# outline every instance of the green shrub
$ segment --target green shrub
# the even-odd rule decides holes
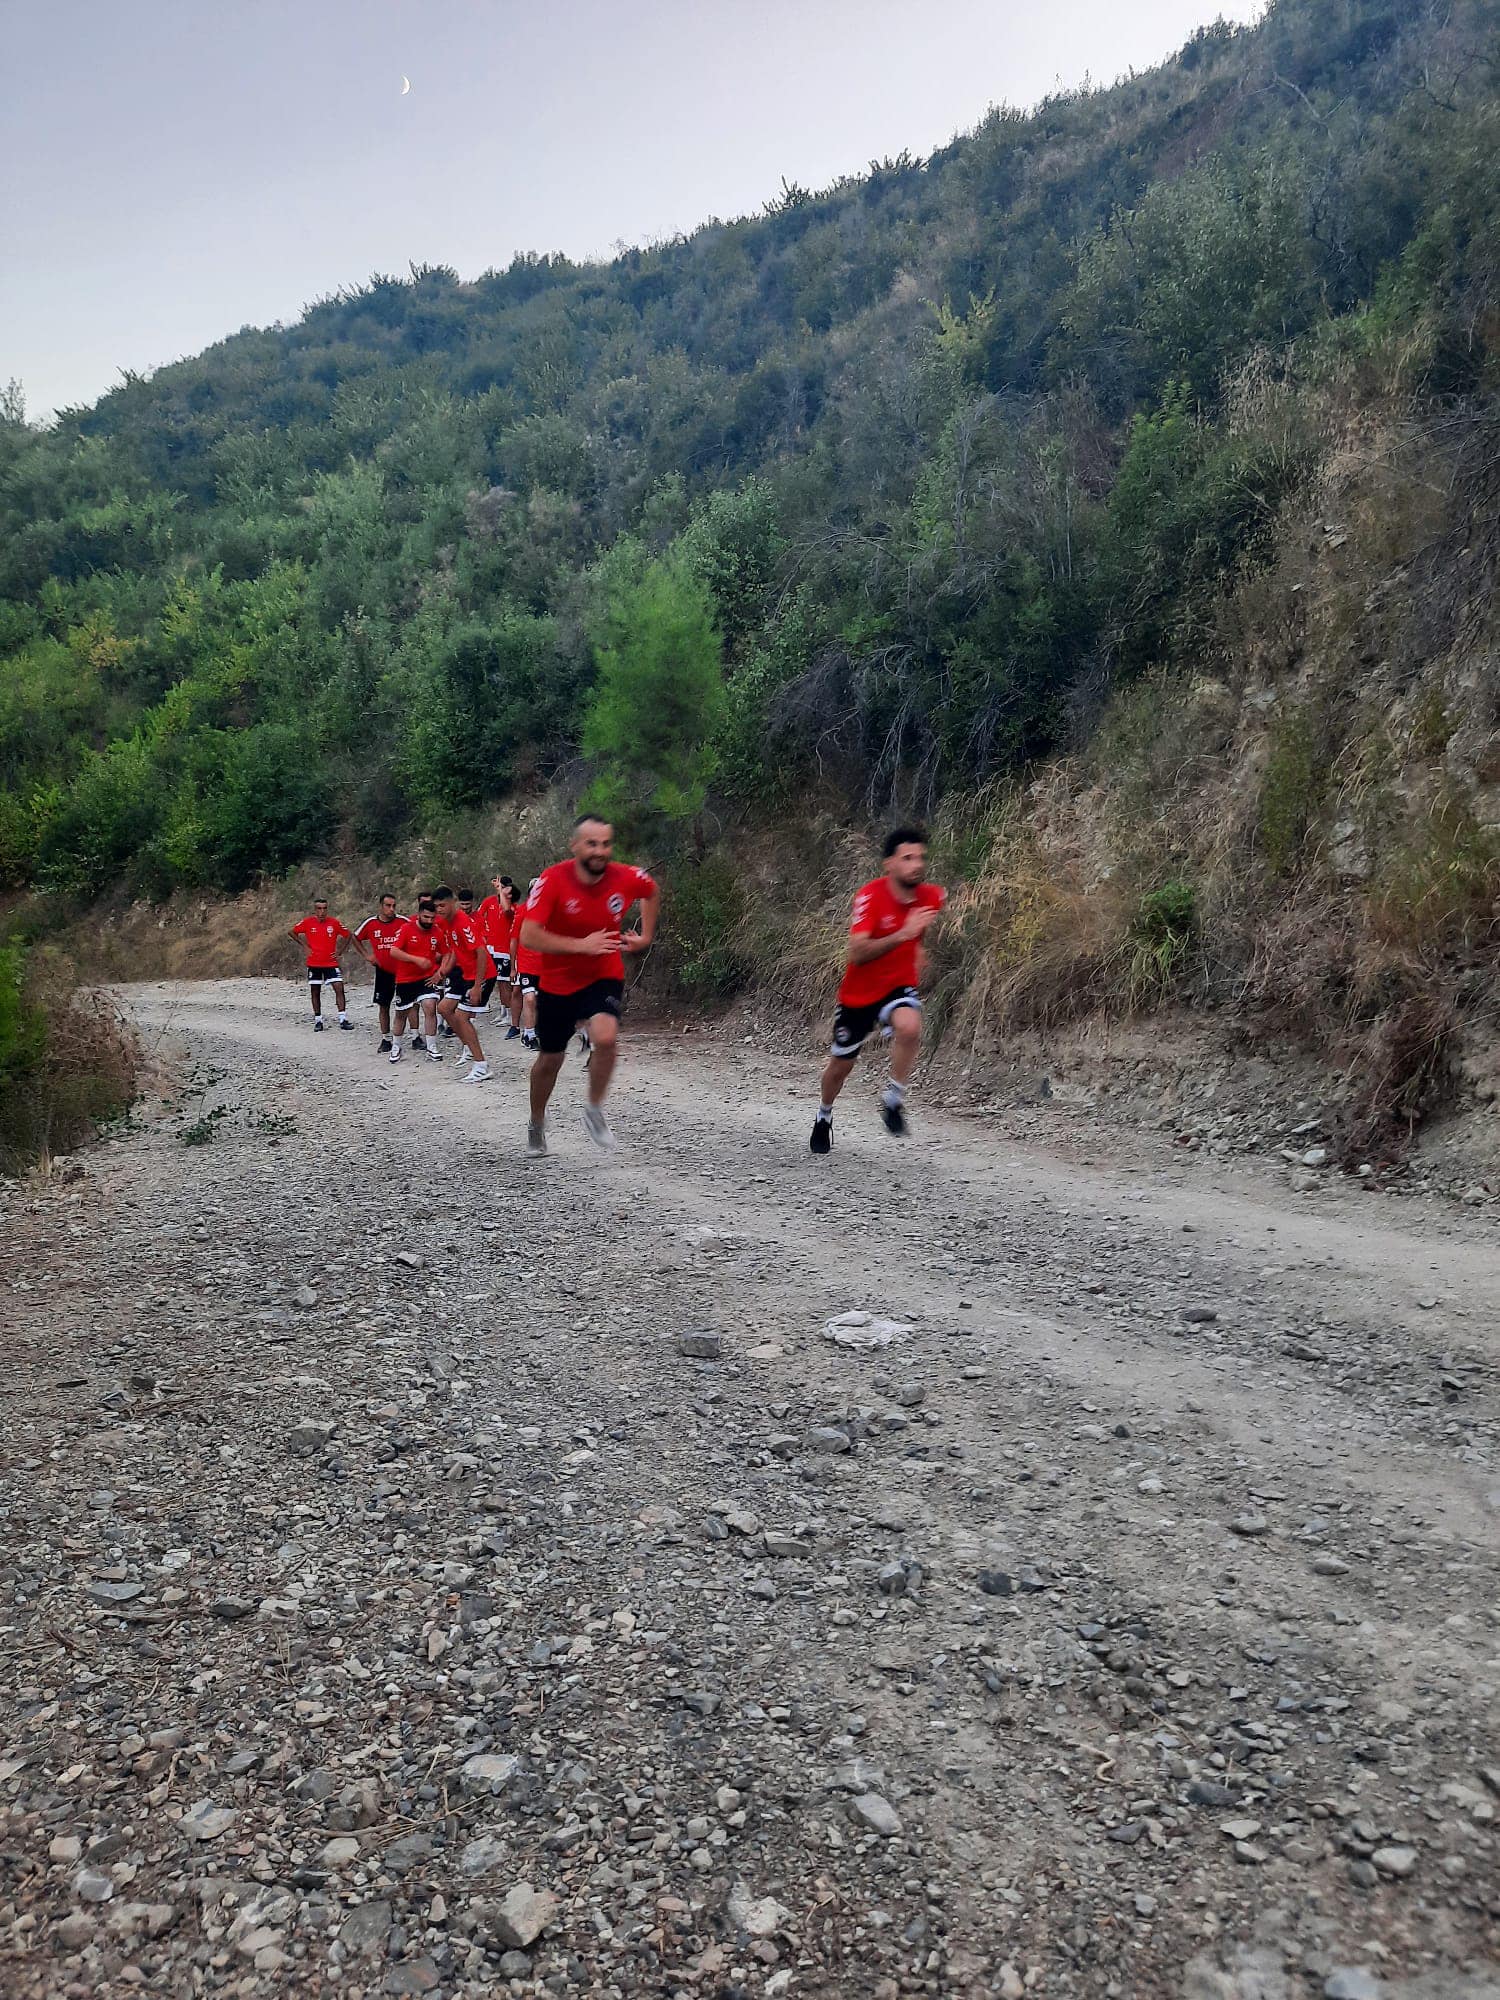
[[[673,983],[686,996],[699,1002],[725,998],[744,982],[749,970],[740,938],[746,902],[739,872],[730,857],[714,852],[673,872],[664,897],[663,940],[667,947]]]
[[[1197,897],[1191,884],[1174,879],[1142,895],[1129,930],[1129,986],[1132,1005],[1150,1005],[1164,998],[1181,977],[1196,943],[1198,931]]]
[[[1311,719],[1305,710],[1293,710],[1283,718],[1274,733],[1262,781],[1258,818],[1260,848],[1272,875],[1286,875],[1300,856],[1309,827],[1321,806],[1324,793],[1325,773]]]

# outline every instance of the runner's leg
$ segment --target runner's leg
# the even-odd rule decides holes
[[[439,1010],[471,1058],[480,1063],[483,1059],[479,1038],[471,1016],[465,1013],[461,1003],[450,995],[440,1005]]]
[[[309,978],[309,994],[312,1013],[315,1020],[321,1019],[321,1007],[322,989],[320,980]]]
[[[889,1068],[892,1082],[903,1091],[909,1082],[915,1066],[920,1048],[921,1016],[918,1008],[902,1006],[891,1016],[892,1044]]]
[[[619,1021],[615,1015],[600,1013],[591,1017],[587,1025],[591,1055],[588,1067],[588,1101],[596,1107],[602,1105],[617,1062]]]
[[[882,1116],[888,1131],[897,1136],[904,1136],[907,1130],[904,1113],[906,1089],[915,1066],[920,1046],[921,1022],[920,1012],[916,1007],[902,1006],[891,1015],[892,1049],[890,1059],[890,1077],[881,1095]]]
[[[847,1057],[830,1057],[826,1063],[820,1079],[821,1107],[831,1111],[832,1107],[852,1072],[859,1052],[855,1050]]]
[[[533,1125],[538,1126],[544,1123],[547,1109],[564,1061],[564,1054],[549,1055],[538,1053],[531,1067],[529,1081],[530,1118]]]

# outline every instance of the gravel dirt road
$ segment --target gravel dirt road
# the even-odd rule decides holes
[[[843,1096],[832,1159],[805,1150],[811,1068],[772,1051],[631,1027],[615,1094],[621,1152],[600,1160],[577,1125],[577,1062],[563,1076],[548,1161],[524,1158],[524,1059],[500,1045],[488,1086],[414,1059],[393,1070],[367,1033],[311,1035],[300,994],[281,982],[129,989],[164,1088],[128,1130],[47,1181],[5,1189],[0,1692],[0,1986],[8,1996],[428,1994],[1190,1996],[1192,2000],[1498,2000],[1500,1972],[1500,1247],[1482,1217],[1327,1181],[1317,1194],[1078,1119],[1051,1146],[914,1101],[912,1139],[886,1137],[866,1073]]]

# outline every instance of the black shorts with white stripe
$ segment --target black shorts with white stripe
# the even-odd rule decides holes
[[[455,966],[449,969],[446,979],[444,999],[456,999],[459,1003],[459,1010],[467,1014],[476,1014],[484,1011],[483,1000],[476,1004],[471,1004],[468,997],[476,980]]]
[[[831,1056],[851,1062],[856,1059],[865,1043],[876,1030],[889,1031],[893,1014],[902,1008],[910,1008],[921,1014],[922,1000],[918,988],[907,986],[894,990],[876,1002],[863,1005],[839,1004],[836,1011]]]

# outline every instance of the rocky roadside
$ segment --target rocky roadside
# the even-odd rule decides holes
[[[519,1157],[519,1061],[486,1090],[373,1063],[364,1037],[308,1037],[281,984],[135,995],[174,1089],[76,1175],[3,1192],[6,1280],[22,1308],[4,1344],[4,1633],[10,1672],[0,1699],[0,1935],[8,1995],[309,1994],[1059,1995],[1491,1999],[1500,1992],[1499,1260],[1477,1218],[1326,1195],[1320,1215],[1169,1147],[1085,1165],[926,1111],[904,1152],[843,1105],[833,1161],[805,1157],[801,1077],[763,1054],[639,1040],[622,1073],[620,1158],[598,1166],[565,1123],[548,1163]]]

